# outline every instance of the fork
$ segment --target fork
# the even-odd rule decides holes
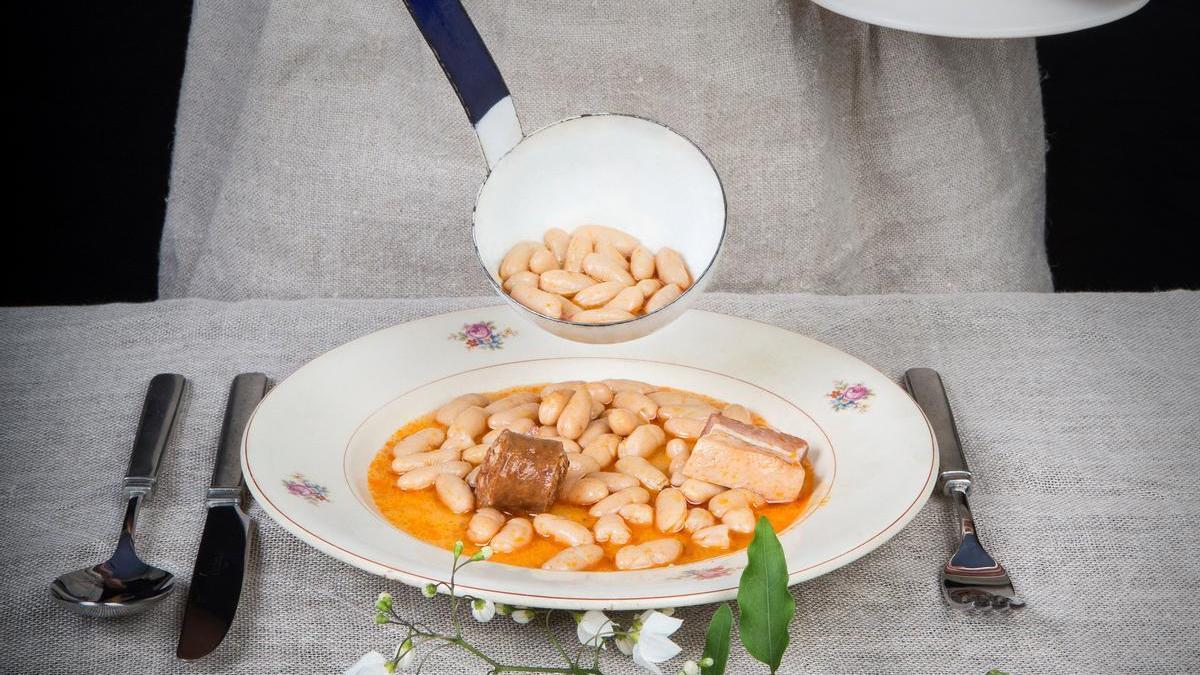
[[[1022,607],[1026,604],[1018,598],[1008,573],[982,546],[967,499],[972,489],[973,479],[962,450],[955,422],[941,378],[936,371],[926,368],[913,368],[905,373],[904,384],[927,417],[936,437],[940,456],[939,486],[942,494],[952,499],[960,546],[943,568],[940,576],[943,595],[949,604],[964,610],[1005,611]]]

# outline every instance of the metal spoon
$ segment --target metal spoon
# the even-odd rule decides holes
[[[87,616],[114,617],[132,614],[145,610],[170,594],[174,587],[174,576],[169,572],[146,564],[136,554],[133,541],[138,511],[142,501],[153,489],[161,458],[176,422],[186,379],[176,374],[158,374],[150,382],[127,474],[124,479],[124,494],[128,500],[121,532],[115,552],[108,560],[95,566],[70,572],[55,579],[50,588],[56,603],[70,611]]]

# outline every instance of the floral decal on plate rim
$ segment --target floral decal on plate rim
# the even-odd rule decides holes
[[[864,412],[869,409],[868,400],[875,394],[862,383],[850,384],[844,381],[835,381],[833,390],[827,394],[834,411],[840,411],[853,409],[859,412]]]
[[[674,580],[686,579],[703,580],[708,580],[723,577],[733,573],[738,570],[722,565],[716,565],[697,569],[691,569],[683,570],[672,578]]]
[[[298,496],[312,503],[317,504],[330,501],[327,488],[319,484],[313,482],[304,477],[301,473],[297,472],[292,474],[290,478],[281,481],[290,494]]]
[[[498,350],[503,348],[505,339],[517,335],[516,331],[507,327],[499,329],[493,321],[483,321],[464,324],[460,331],[451,334],[447,339],[463,342],[468,350],[477,349]]]

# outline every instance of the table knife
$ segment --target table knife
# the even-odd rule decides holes
[[[235,378],[229,395],[211,484],[206,493],[207,516],[192,576],[176,654],[179,659],[197,659],[210,653],[221,643],[234,618],[243,586],[246,562],[254,524],[242,510],[243,481],[240,460],[242,438],[252,413],[265,394],[269,381],[262,373],[244,373]]]
[[[952,606],[975,610],[1009,610],[1024,606],[1024,602],[1018,598],[1008,573],[984,548],[980,541],[968,501],[974,478],[965,458],[953,414],[940,376],[936,371],[926,368],[912,368],[905,373],[904,385],[925,414],[936,438],[940,459],[938,489],[953,502],[956,515],[956,529],[959,536],[959,548],[943,568],[941,575],[943,595]]]

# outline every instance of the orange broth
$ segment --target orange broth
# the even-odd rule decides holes
[[[405,491],[396,486],[397,475],[391,469],[393,446],[408,436],[430,426],[445,429],[431,413],[414,420],[397,430],[376,455],[368,469],[368,484],[373,500],[383,516],[397,528],[429,544],[451,551],[456,541],[462,541],[468,555],[480,549],[466,538],[467,526],[472,514],[455,514],[443,505],[432,487],[421,490]],[[598,543],[606,552],[604,560],[589,571],[615,571],[613,560],[617,550],[628,544],[636,544],[672,536],[683,544],[683,554],[672,564],[685,564],[725,555],[746,547],[753,535],[730,532],[731,545],[729,549],[704,548],[693,543],[690,532],[662,533],[651,524],[642,526],[629,523],[633,538],[626,544]],[[805,481],[799,497],[793,503],[767,504],[755,510],[755,514],[767,517],[776,531],[781,532],[793,524],[806,509],[814,488],[811,466],[804,459]],[[537,568],[566,547],[536,534],[531,544],[511,553],[494,553],[490,561],[519,566]],[[551,509],[551,513],[577,521],[591,529],[598,519],[587,514],[590,508],[558,502]],[[489,399],[495,400],[519,391],[539,391],[544,384],[484,393]],[[670,461],[663,449],[646,459],[665,473]],[[725,406],[724,402],[691,392],[683,393],[707,400],[720,410]],[[755,424],[764,424],[760,417],[754,416]]]

